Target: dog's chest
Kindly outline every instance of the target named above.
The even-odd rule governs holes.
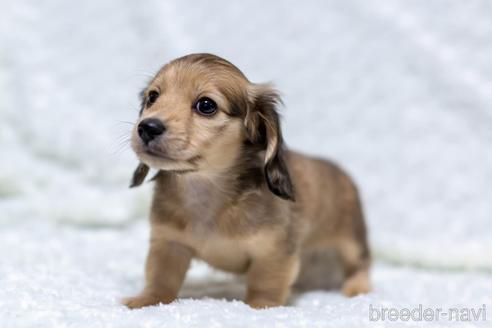
[[[211,236],[203,236],[200,238],[195,238],[195,246],[196,256],[216,268],[226,271],[237,273],[242,273],[246,271],[250,261],[246,245],[239,241],[222,237],[215,235],[216,236],[209,235]]]
[[[222,198],[219,194],[219,190],[217,190],[217,186],[200,179],[189,179],[186,183],[181,186],[180,191],[181,208],[189,222],[194,225],[210,225],[217,213],[218,208],[220,207]]]
[[[187,223],[184,233],[188,243],[195,251],[196,256],[214,267],[227,271],[238,273],[245,272],[249,264],[250,237],[242,233],[238,234],[236,230],[237,223],[245,218],[243,211],[234,210],[235,206],[227,206],[228,199],[224,194],[224,188],[219,185],[200,179],[188,179],[186,184],[180,188],[180,206],[186,219]]]

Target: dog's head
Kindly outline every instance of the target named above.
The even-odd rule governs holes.
[[[270,190],[275,194],[286,199],[293,199],[293,189],[284,158],[283,143],[278,114],[276,107],[281,101],[277,92],[269,85],[255,84],[248,81],[241,71],[228,61],[211,54],[192,54],[172,61],[164,66],[141,93],[141,111],[132,133],[132,147],[142,163],[159,170],[181,173],[198,171],[207,172],[222,172],[237,165],[246,146],[256,149],[263,155],[264,174]],[[144,165],[140,165],[136,172],[133,185],[138,185],[143,181],[142,174],[148,173]]]

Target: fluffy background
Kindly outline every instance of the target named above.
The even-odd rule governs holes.
[[[254,82],[272,81],[282,92],[286,107],[282,109],[285,139],[291,148],[333,159],[346,168],[359,184],[363,196],[372,245],[378,263],[383,263],[376,280],[381,281],[399,270],[389,264],[428,268],[438,280],[442,271],[476,270],[485,274],[492,271],[492,197],[489,184],[492,179],[492,18],[492,3],[486,0],[460,1],[358,1],[210,1],[164,1],[124,2],[109,0],[88,2],[34,1],[0,2],[0,230],[11,248],[3,247],[4,275],[0,277],[1,291],[23,289],[5,277],[19,277],[21,259],[37,260],[50,272],[67,269],[38,259],[37,249],[50,239],[70,240],[70,233],[85,241],[87,232],[112,234],[116,244],[103,244],[110,254],[124,238],[129,252],[142,252],[128,255],[141,271],[145,246],[145,222],[151,187],[127,190],[130,175],[137,162],[128,145],[127,138],[138,111],[138,92],[163,63],[190,52],[213,52],[235,63]],[[66,243],[67,253],[81,254],[75,244]],[[28,267],[26,282],[37,283]],[[126,278],[136,284],[141,275]],[[120,270],[127,270],[126,265],[131,263],[118,263]],[[470,301],[478,298],[470,292]]]

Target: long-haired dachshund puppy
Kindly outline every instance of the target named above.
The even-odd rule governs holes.
[[[366,229],[357,190],[350,178],[339,168],[330,162],[305,156],[285,149],[276,108],[281,101],[277,92],[269,85],[251,83],[240,70],[228,61],[211,54],[192,54],[174,60],[164,66],[142,92],[142,109],[132,134],[132,147],[141,162],[134,173],[132,187],[142,183],[150,167],[158,170],[150,216],[151,228],[150,247],[146,263],[146,284],[141,294],[123,301],[129,308],[136,308],[161,303],[169,303],[176,299],[192,258],[200,259],[221,270],[245,274],[247,283],[246,304],[258,308],[284,305],[293,285],[310,288],[328,288],[330,270],[338,263],[341,279],[339,285],[345,295],[351,296],[370,291],[369,274],[370,256],[366,235]]]

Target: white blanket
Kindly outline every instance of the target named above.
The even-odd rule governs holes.
[[[244,296],[244,284],[234,281],[227,275],[212,271],[205,264],[195,263],[189,273],[180,299],[169,305],[162,305],[136,310],[130,310],[118,303],[121,297],[135,295],[143,286],[143,271],[148,232],[147,225],[142,222],[123,229],[84,229],[57,226],[40,222],[0,230],[0,326],[5,327],[34,327],[38,328],[67,327],[291,327],[372,327],[393,324],[392,326],[459,327],[465,326],[490,327],[490,311],[492,304],[492,276],[478,273],[430,271],[405,267],[394,267],[377,264],[372,273],[374,291],[367,295],[349,299],[336,292],[316,291],[293,297],[289,306],[265,310],[253,310],[239,300]],[[399,311],[419,309],[419,305],[434,312],[432,321],[425,321],[416,314],[413,320],[381,318],[382,309]],[[479,316],[474,321],[470,313],[468,320],[459,321],[456,316],[434,316],[437,308],[447,313],[452,309],[478,312],[485,306],[486,317]]]
[[[268,2],[257,0],[246,3],[215,1],[205,4],[189,0],[177,1],[122,2],[114,0],[91,2],[47,2],[17,1],[0,5],[0,223],[5,226],[32,221],[54,221],[91,226],[121,225],[147,216],[150,186],[134,190],[126,190],[136,160],[128,146],[129,131],[138,111],[137,93],[161,64],[175,57],[192,52],[214,52],[236,63],[254,82],[273,81],[284,94],[286,106],[283,110],[286,141],[292,148],[334,159],[349,170],[361,187],[373,248],[378,259],[426,267],[492,270],[492,209],[490,185],[492,178],[492,62],[490,1],[350,1]]]

